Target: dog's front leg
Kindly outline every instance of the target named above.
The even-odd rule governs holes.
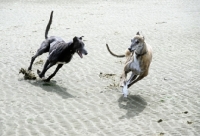
[[[55,76],[58,71],[63,65],[64,64],[58,64],[56,69],[53,74],[52,74],[46,79],[43,81],[49,82],[51,78]]]
[[[44,77],[45,74],[48,69],[54,65],[56,64],[51,62],[51,64],[47,58],[47,61],[46,61],[42,71],[41,73],[38,69],[37,71],[37,75],[38,74],[40,78]]]
[[[131,80],[128,86],[128,88],[135,83],[142,79],[148,75],[148,71],[146,71],[141,75],[139,75],[137,79],[135,78],[136,79],[132,79],[132,82]]]
[[[38,69],[37,72],[37,73],[40,78],[44,77],[44,75],[47,69],[47,67],[49,64],[50,63],[49,60],[46,60],[46,61],[43,68],[43,69],[41,73]]]
[[[133,73],[132,72],[131,76],[128,81],[124,81],[124,85],[122,89],[122,91],[124,95],[124,97],[127,97],[128,93],[128,86],[132,80],[136,78],[138,76],[136,75]]]

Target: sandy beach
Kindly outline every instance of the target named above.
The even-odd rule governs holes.
[[[174,1],[170,0],[129,0],[125,1],[119,0],[87,0],[83,1],[57,0],[0,0],[0,7],[0,90],[0,136],[200,136],[200,59],[199,55],[200,47],[200,0],[195,0]],[[20,68],[28,68],[31,58],[35,53],[44,39],[45,29],[49,19],[50,13],[54,9],[54,15],[52,24],[49,32],[49,36],[60,36],[67,42],[72,40],[74,36],[85,36],[83,38],[88,54],[81,59],[76,53],[71,62],[63,66],[49,84],[42,81],[37,76],[37,80],[24,80],[23,75],[19,73]],[[153,50],[153,57],[148,76],[132,86],[129,90],[130,94],[127,99],[124,99],[120,87],[118,87],[119,79],[123,69],[125,58],[116,58],[110,55],[106,48],[106,43],[110,46],[111,50],[117,54],[123,54],[125,50],[130,46],[131,40],[138,31],[142,32],[147,43],[151,45]],[[37,69],[41,70],[48,55],[44,54],[35,60],[33,67],[32,72],[36,74]],[[46,72],[46,76],[50,75],[55,70],[55,66]]]

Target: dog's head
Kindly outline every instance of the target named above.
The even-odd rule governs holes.
[[[139,34],[141,33],[137,32],[135,37],[132,39],[131,40],[131,46],[127,49],[131,52],[133,52],[137,49],[138,50],[142,50],[143,49],[144,41],[144,37]]]
[[[82,54],[87,55],[88,54],[84,47],[85,45],[82,40],[82,38],[83,36],[79,37],[74,37],[73,40],[74,46],[73,47],[76,53],[82,58],[83,58]]]

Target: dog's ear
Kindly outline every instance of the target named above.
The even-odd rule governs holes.
[[[78,38],[76,36],[73,38],[73,42],[79,41],[78,40]]]
[[[85,36],[82,36],[78,39],[83,40],[81,39]]]
[[[136,34],[136,35],[140,35],[139,30]]]

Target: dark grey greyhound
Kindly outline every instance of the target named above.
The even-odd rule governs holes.
[[[84,44],[82,40],[82,37],[75,37],[74,36],[73,41],[66,43],[62,38],[54,36],[48,37],[48,32],[50,28],[50,26],[52,22],[53,15],[53,11],[52,10],[50,17],[50,19],[46,28],[45,35],[45,39],[42,43],[40,47],[37,51],[35,55],[33,56],[31,60],[30,65],[27,70],[31,70],[32,69],[32,65],[36,57],[43,54],[44,53],[49,52],[49,55],[45,63],[42,71],[37,70],[37,72],[40,78],[44,77],[45,75],[45,73],[48,69],[56,64],[58,64],[56,69],[55,69],[54,73],[50,75],[47,79],[44,79],[44,81],[50,81],[51,78],[55,76],[58,71],[63,65],[64,64],[70,62],[75,52],[82,58],[83,57],[82,54],[86,55],[88,54],[86,50],[84,48]]]

